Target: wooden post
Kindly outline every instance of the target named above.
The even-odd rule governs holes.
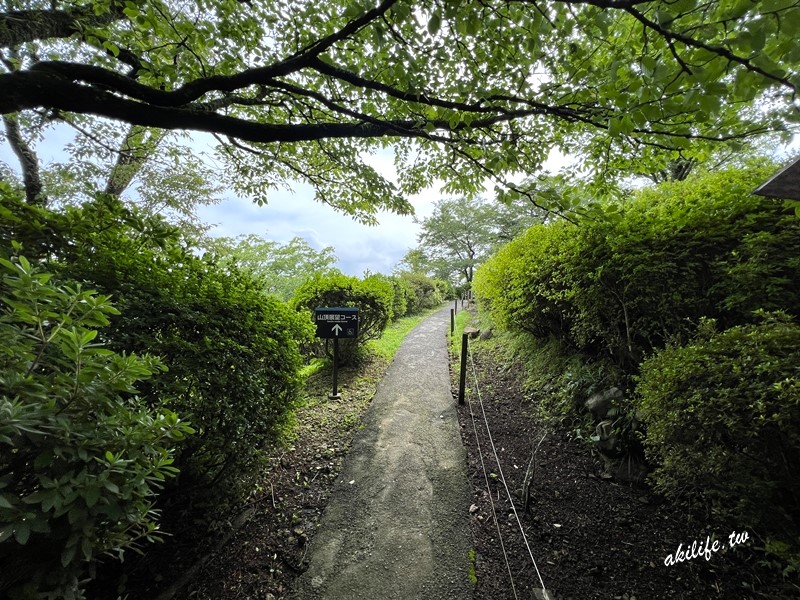
[[[460,367],[460,377],[458,401],[459,405],[463,405],[465,401],[466,365],[468,346],[468,333],[462,333],[462,340],[461,354]]]
[[[458,301],[456,298],[454,301],[454,310],[457,315],[458,307]]]
[[[450,333],[451,337],[454,333],[455,321],[455,313],[454,309],[450,309]]]

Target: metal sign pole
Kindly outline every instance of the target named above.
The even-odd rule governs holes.
[[[329,397],[331,399],[338,399],[341,397],[338,393],[338,358],[339,338],[334,336],[333,367],[333,390]]]
[[[354,307],[316,307],[314,311],[314,319],[316,326],[316,337],[326,339],[333,339],[334,343],[333,356],[333,389],[329,399],[339,399],[338,386],[338,367],[339,339],[355,340],[358,336],[359,318],[359,309]]]

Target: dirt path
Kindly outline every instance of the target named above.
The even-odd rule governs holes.
[[[356,436],[319,528],[309,547],[310,568],[295,582],[293,599],[376,599],[468,599],[473,595],[468,578],[470,539],[468,517],[470,494],[466,472],[466,459],[449,382],[446,334],[449,318],[448,309],[443,309],[419,325],[404,341],[363,418],[364,429]]]

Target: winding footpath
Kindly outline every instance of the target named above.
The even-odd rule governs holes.
[[[468,512],[470,497],[466,469],[466,458],[449,381],[446,333],[449,327],[449,312],[446,307],[421,323],[404,340],[363,418],[363,429],[358,433],[309,550],[310,567],[296,582],[291,597],[297,600],[455,600],[471,598],[472,589],[468,579],[470,539]]]

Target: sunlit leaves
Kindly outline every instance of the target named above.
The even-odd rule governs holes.
[[[407,210],[397,191],[382,175],[360,165],[360,154],[381,145],[359,138],[364,128],[373,127],[373,135],[395,141],[406,138],[417,139],[416,156],[401,166],[414,172],[407,181],[444,177],[447,189],[465,193],[482,187],[477,179],[504,179],[504,173],[537,171],[552,147],[580,148],[588,162],[603,156],[604,167],[594,170],[611,177],[633,152],[644,147],[690,151],[711,140],[745,138],[766,129],[788,128],[787,106],[800,79],[795,31],[800,30],[800,9],[791,1],[712,0],[656,0],[609,7],[583,2],[540,2],[401,0],[393,3],[285,1],[250,2],[197,0],[180,4],[158,0],[125,3],[120,20],[85,28],[83,41],[72,49],[79,60],[128,72],[135,66],[121,61],[131,52],[137,58],[136,81],[162,91],[178,90],[196,80],[223,76],[182,110],[198,111],[199,127],[214,130],[230,117],[252,124],[287,126],[303,132],[300,142],[276,144],[265,131],[262,146],[225,143],[224,157],[237,172],[237,189],[265,203],[268,190],[297,178],[316,187],[319,200],[371,222],[375,209]],[[328,136],[328,124],[353,124],[349,133]],[[304,60],[312,57],[340,70],[320,72]],[[516,145],[512,152],[501,147],[510,140]]]

